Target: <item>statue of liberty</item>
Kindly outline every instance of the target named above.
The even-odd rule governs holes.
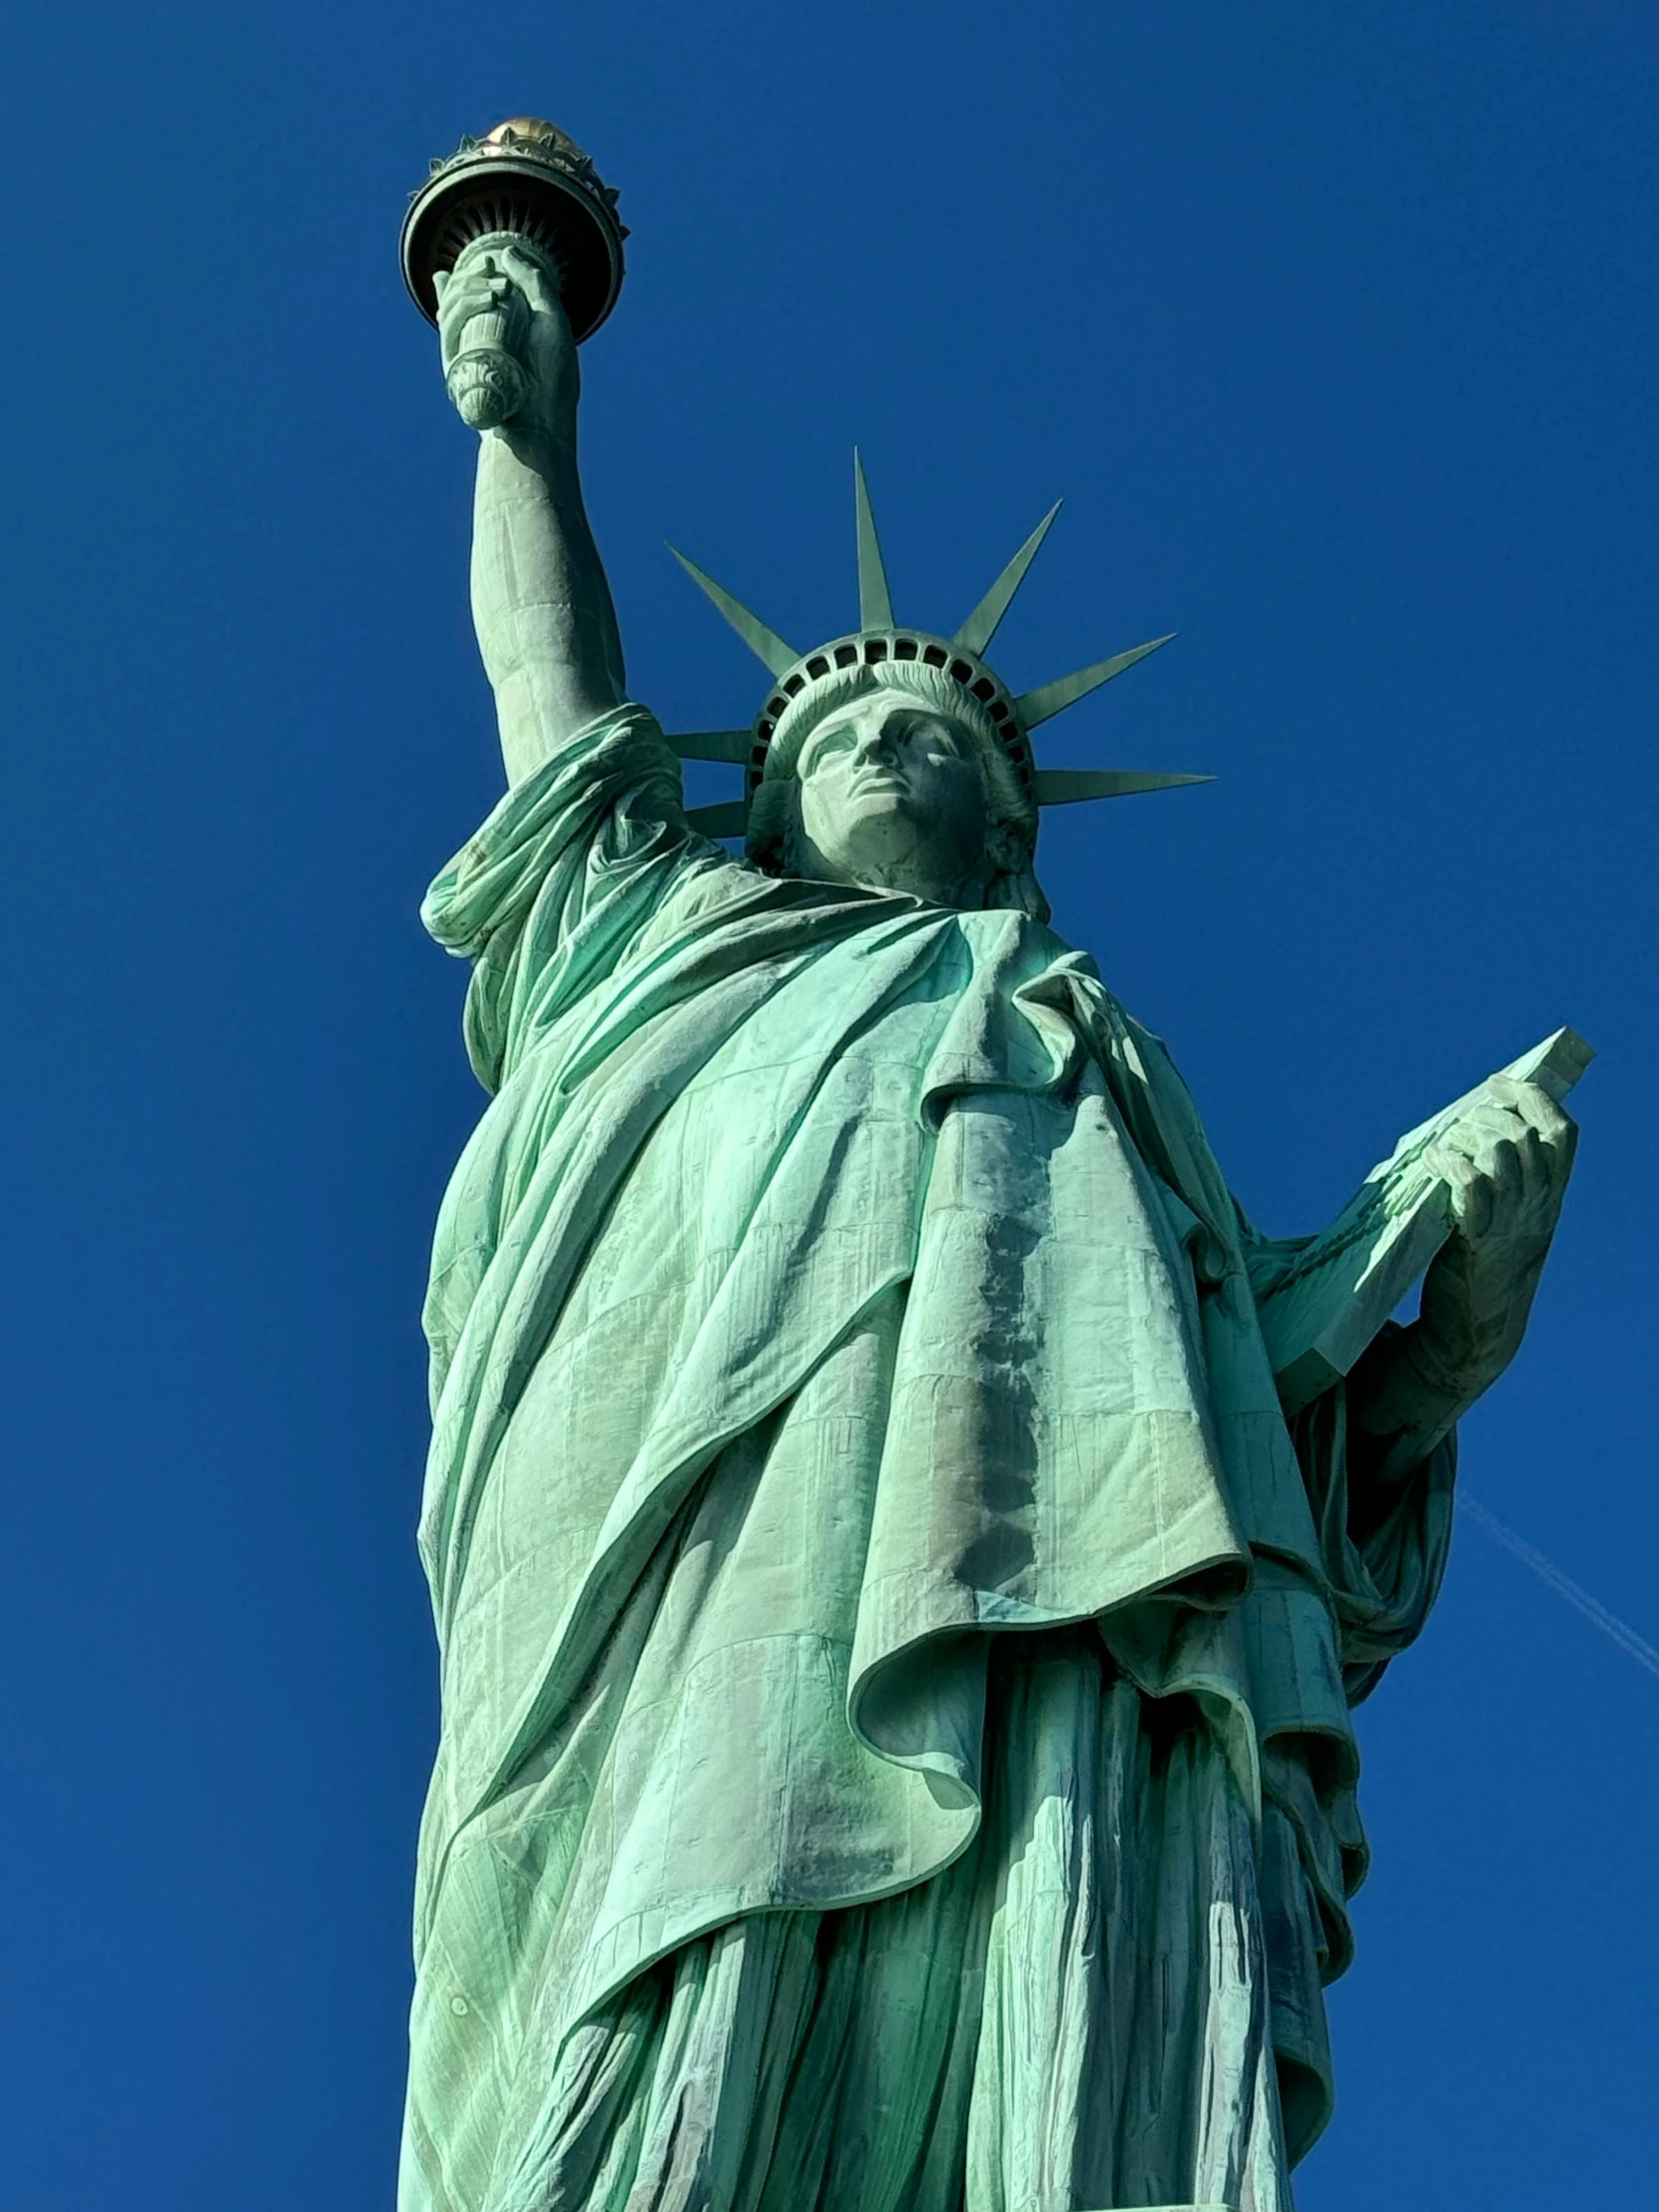
[[[694,569],[770,673],[754,728],[673,741],[628,693],[616,620],[578,485],[576,349],[552,259],[499,239],[438,285],[446,365],[482,318],[514,333],[515,409],[479,439],[471,593],[510,789],[428,894],[432,935],[472,963],[465,1044],[491,1099],[442,1204],[427,1302],[435,1423],[420,1534],[441,1646],[442,1732],[419,1848],[416,1990],[400,2202],[404,2212],[1075,2212],[1147,2206],[1291,2212],[1290,2171],[1325,2126],[1334,2095],[1322,1989],[1351,1962],[1348,1901],[1367,1870],[1351,1710],[1424,1624],[1446,1560],[1457,1419],[1515,1353],[1570,1169],[1574,1130],[1545,1079],[1495,1077],[1415,1148],[1443,1216],[1414,1324],[1368,1323],[1364,1350],[1310,1392],[1289,1390],[1263,1313],[1307,1249],[1262,1238],[1234,1203],[1170,1057],[1050,923],[1036,868],[1039,807],[1189,779],[1043,773],[1029,733],[1140,653],[1014,695],[984,659],[1042,528],[948,639],[895,622],[862,472],[856,477],[857,631],[802,654]],[[700,821],[681,805],[681,755],[741,761],[749,797]]]

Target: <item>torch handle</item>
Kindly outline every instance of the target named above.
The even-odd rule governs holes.
[[[457,334],[455,350],[446,371],[446,389],[467,425],[480,432],[501,425],[518,412],[528,394],[529,380],[520,353],[526,333],[526,305],[515,285],[499,302],[468,318]],[[556,286],[558,274],[549,256],[529,241],[507,235],[474,240],[455,261],[453,275],[469,274],[478,269],[492,275],[491,252],[509,243],[522,252],[533,254]]]

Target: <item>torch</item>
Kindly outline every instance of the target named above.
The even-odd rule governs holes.
[[[588,156],[552,123],[519,117],[498,126],[480,141],[466,136],[453,156],[433,162],[427,182],[412,195],[399,243],[406,288],[430,323],[439,320],[435,276],[489,266],[490,254],[510,245],[534,253],[555,280],[578,343],[605,321],[619,294],[624,274],[623,241],[629,234],[616,215],[617,193],[601,183]],[[474,429],[489,429],[511,418],[526,397],[526,375],[520,358],[522,299],[513,291],[506,300],[467,319],[446,374],[447,390],[463,418]]]

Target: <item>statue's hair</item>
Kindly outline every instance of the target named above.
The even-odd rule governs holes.
[[[898,691],[912,698],[969,739],[981,774],[989,823],[1011,862],[999,868],[985,889],[985,906],[1022,911],[1041,921],[1048,919],[1049,907],[1033,872],[1038,813],[1002,749],[994,724],[980,703],[942,671],[922,663],[891,661],[834,671],[793,700],[775,728],[762,781],[752,801],[747,840],[748,856],[767,873],[792,874],[793,848],[799,826],[798,761],[807,736],[830,716],[880,690]]]

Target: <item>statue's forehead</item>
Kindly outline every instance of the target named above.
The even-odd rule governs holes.
[[[967,731],[965,719],[951,714],[946,706],[918,688],[910,688],[898,683],[883,682],[878,686],[828,708],[813,726],[813,734],[824,727],[852,718],[878,721],[895,712],[926,716],[951,728]]]

